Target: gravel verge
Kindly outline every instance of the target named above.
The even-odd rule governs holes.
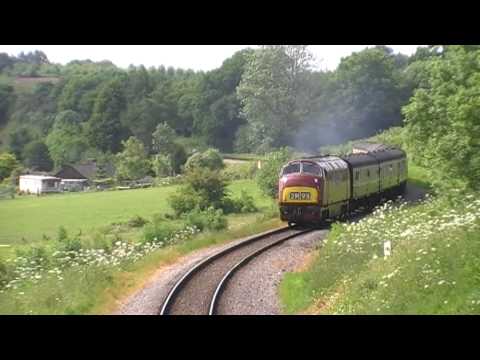
[[[219,246],[215,245],[207,248],[197,250],[180,258],[173,264],[161,266],[155,274],[147,281],[143,287],[119,303],[118,308],[110,314],[115,315],[157,315],[161,307],[169,292],[176,282],[192,267],[207,257],[212,255],[217,252],[235,245],[253,236],[238,239]]]
[[[303,267],[311,252],[319,245],[329,230],[317,230],[312,232],[296,237],[270,249],[252,260],[234,274],[228,282],[218,304],[217,313],[221,315],[277,315],[282,314],[278,296],[278,286],[285,272],[296,271]]]

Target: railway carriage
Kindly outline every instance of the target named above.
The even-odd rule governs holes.
[[[287,221],[291,224],[321,222],[328,219],[337,218],[348,214],[351,210],[364,205],[370,206],[375,204],[383,197],[388,197],[400,194],[404,192],[407,176],[407,161],[405,153],[398,149],[386,149],[380,151],[358,154],[352,154],[344,157],[332,156],[323,156],[300,159],[289,162],[281,169],[279,184],[279,198],[280,216],[283,221]]]

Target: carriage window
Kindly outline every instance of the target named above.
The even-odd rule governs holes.
[[[367,177],[370,177],[370,171],[368,168],[367,173]]]
[[[285,175],[293,173],[299,173],[300,171],[300,163],[292,163],[284,167],[283,172],[282,170],[282,175]]]
[[[355,180],[359,180],[359,171],[356,171],[355,178]]]

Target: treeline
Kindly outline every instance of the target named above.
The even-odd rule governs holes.
[[[478,48],[474,46],[431,46],[419,49],[411,57],[393,53],[392,49],[382,46],[366,49],[343,58],[335,71],[318,71],[313,68],[313,60],[307,46],[263,46],[258,49],[244,49],[225,61],[220,68],[206,72],[160,67],[147,69],[142,66],[121,69],[109,62],[73,61],[63,66],[50,63],[46,55],[40,52],[22,54],[14,58],[0,53],[0,126],[4,128],[1,146],[15,155],[25,166],[44,170],[83,159],[114,155],[124,150],[125,141],[132,136],[141,142],[147,155],[162,154],[175,158],[170,152],[155,145],[154,133],[159,126],[174,139],[168,141],[171,151],[176,151],[179,159],[199,149],[213,147],[225,152],[254,152],[263,153],[282,146],[291,146],[303,150],[315,151],[322,146],[370,136],[387,128],[402,125],[405,115],[411,144],[418,147],[417,156],[427,159],[442,152],[441,159],[448,158],[450,150],[457,149],[456,157],[468,153],[462,160],[476,169],[476,111],[477,107],[475,94]],[[13,79],[25,64],[37,67],[37,75],[58,76],[58,81],[35,84],[29,92],[15,92]],[[448,135],[449,143],[441,139],[444,135]]]

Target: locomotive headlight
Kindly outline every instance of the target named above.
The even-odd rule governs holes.
[[[318,183],[318,179],[316,178],[314,178],[314,182],[317,183]]]
[[[287,181],[287,177],[285,176],[284,175],[281,179],[281,182],[284,183]]]

